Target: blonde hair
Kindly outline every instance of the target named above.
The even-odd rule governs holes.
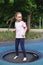
[[[21,12],[16,12],[15,15],[15,17],[19,14],[23,15],[22,14]]]

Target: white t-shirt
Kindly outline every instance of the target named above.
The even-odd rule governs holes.
[[[25,36],[23,37],[24,27],[26,27],[26,23],[22,21],[18,22],[17,20],[15,23],[16,34],[16,38],[21,38],[25,38]]]

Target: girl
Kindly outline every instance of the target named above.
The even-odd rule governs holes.
[[[23,61],[26,61],[27,60],[26,55],[26,53],[24,45],[25,40],[25,36],[27,29],[26,23],[23,21],[22,20],[22,16],[21,12],[17,12],[15,15],[16,22],[15,23],[15,28],[16,34],[15,45],[16,57],[15,55],[14,59],[17,59],[19,55],[18,52],[18,50],[19,42],[20,44],[24,58],[23,57]]]

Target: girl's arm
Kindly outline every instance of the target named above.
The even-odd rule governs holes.
[[[24,32],[22,33],[26,34],[27,29],[27,25],[24,29]]]
[[[14,28],[13,32],[15,32],[17,30]]]
[[[27,25],[24,29],[24,31],[22,35],[23,36],[25,36],[27,29]]]

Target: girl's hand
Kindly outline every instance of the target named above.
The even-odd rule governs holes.
[[[24,37],[25,37],[25,32],[21,35]]]

